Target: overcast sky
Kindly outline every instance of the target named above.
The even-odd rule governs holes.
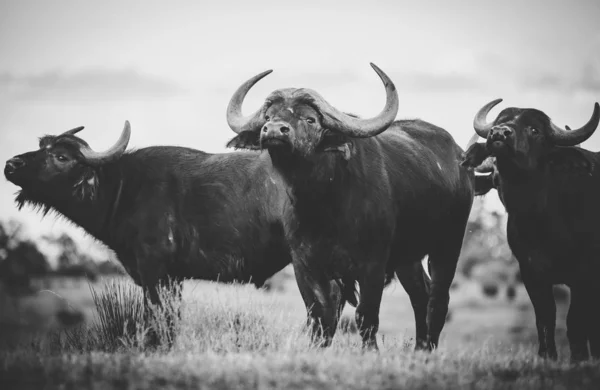
[[[192,146],[209,152],[223,152],[225,143],[235,134],[226,125],[225,110],[232,92],[246,79],[269,68],[275,70],[251,91],[243,108],[246,114],[254,111],[269,92],[282,87],[308,87],[317,90],[336,107],[365,116],[375,115],[382,109],[386,94],[369,61],[381,67],[395,82],[400,98],[399,118],[421,118],[447,129],[463,148],[472,134],[473,114],[486,102],[499,97],[505,100],[492,114],[507,106],[533,107],[543,110],[559,125],[581,126],[589,119],[595,102],[600,100],[600,1],[511,1],[373,1],[266,1],[61,1],[0,0],[0,164],[14,155],[37,148],[37,136],[55,134],[83,124],[87,127],[80,135],[96,149],[107,149],[118,137],[126,118],[132,125],[131,147],[165,144]],[[33,235],[62,228],[82,236],[74,227],[52,217],[42,221],[30,208],[18,213],[12,201],[17,188],[2,178],[0,182],[0,217],[23,219]],[[600,134],[595,135],[583,145],[595,151],[600,150]],[[91,239],[83,239],[85,249],[94,246]]]

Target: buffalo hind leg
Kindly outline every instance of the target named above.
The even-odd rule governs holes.
[[[335,308],[335,315],[333,324],[334,334],[336,330],[346,304],[347,300],[344,294],[345,291],[341,287],[339,283],[335,280],[330,282],[330,298],[332,303]]]
[[[399,280],[409,297],[414,311],[416,334],[415,350],[423,350],[428,348],[427,339],[428,328],[427,327],[427,310],[429,298],[429,287],[430,282],[422,267],[421,262],[402,264],[396,268],[396,274]]]
[[[385,267],[379,264],[368,264],[363,271],[363,275],[359,278],[360,294],[360,301],[355,312],[357,326],[362,339],[363,348],[368,349],[378,350],[376,336],[379,325],[379,315],[382,296],[385,283]]]
[[[553,293],[552,284],[536,278],[532,271],[525,267],[521,266],[521,273],[522,279],[531,301],[534,308],[539,345],[538,354],[541,357],[556,360],[557,356],[555,341],[556,305]]]
[[[452,249],[442,250],[430,254],[429,260],[431,277],[429,298],[427,308],[427,350],[432,351],[438,347],[440,336],[446,321],[450,298],[450,287],[454,278],[455,273],[460,250],[460,246],[453,245]],[[456,242],[462,242],[457,240]]]
[[[303,262],[294,261],[293,265],[295,277],[303,300],[307,309],[307,325],[309,329],[312,344],[322,347],[326,347],[330,346],[334,335],[337,324],[337,317],[336,312],[340,306],[332,303],[331,281],[326,278],[325,275],[317,274],[309,269]]]
[[[588,340],[588,328],[587,317],[589,308],[586,305],[586,292],[577,287],[571,287],[571,297],[567,320],[567,335],[569,342],[572,362],[577,362],[589,359]]]

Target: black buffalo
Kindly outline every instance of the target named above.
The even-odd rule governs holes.
[[[502,100],[498,99],[485,105],[475,116],[474,127],[478,135],[487,139],[485,144],[473,144],[468,150],[462,164],[490,172],[491,188],[496,188],[508,214],[507,236],[509,245],[519,264],[522,278],[535,310],[540,356],[557,359],[555,340],[556,307],[553,295],[553,284],[567,284],[571,291],[571,301],[567,321],[567,331],[572,359],[576,361],[589,358],[590,350],[593,357],[600,358],[600,312],[596,301],[600,291],[597,279],[600,274],[600,230],[597,225],[600,214],[600,173],[597,168],[600,158],[598,154],[577,146],[594,134],[600,119],[600,108],[597,102],[591,119],[580,129],[561,129],[543,112],[535,109],[505,108],[491,124],[486,119],[488,112]]]
[[[266,280],[291,262],[290,251],[285,241],[281,215],[288,198],[279,175],[274,172],[269,157],[255,152],[212,154],[185,147],[156,146],[125,152],[130,138],[130,127],[128,121],[116,145],[105,152],[94,152],[85,141],[75,135],[84,127],[75,128],[57,136],[41,137],[38,150],[18,155],[7,161],[4,172],[7,179],[22,188],[15,199],[20,209],[25,203],[40,207],[46,212],[54,210],[66,217],[114,251],[134,281],[145,289],[146,303],[160,304],[157,288],[172,279],[180,295],[183,278],[191,278],[227,282],[249,282],[261,287]],[[339,289],[334,282],[332,298],[342,309],[344,302],[339,300]]]
[[[228,124],[238,135],[227,144],[236,148],[267,150],[275,167],[290,188],[291,203],[284,209],[284,230],[292,250],[293,264],[301,293],[313,322],[313,335],[323,336],[322,345],[329,345],[334,334],[334,308],[323,298],[329,295],[329,280],[339,277],[349,286],[360,285],[360,299],[356,316],[364,347],[377,348],[376,335],[378,329],[380,305],[383,288],[396,274],[409,296],[414,310],[416,327],[416,349],[431,349],[437,346],[448,310],[449,289],[453,279],[473,198],[472,173],[458,164],[462,150],[445,130],[420,120],[395,121],[398,108],[398,96],[394,84],[380,69],[372,65],[385,86],[387,98],[384,110],[374,118],[362,119],[340,112],[313,90],[289,88],[273,91],[258,111],[248,117],[242,116],[241,107],[245,96],[251,87],[271,71],[264,72],[248,80],[233,94],[227,113]],[[419,261],[429,254],[430,282]]]

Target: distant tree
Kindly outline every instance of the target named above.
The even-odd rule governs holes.
[[[22,238],[20,234],[21,228],[20,224],[13,222],[6,223],[0,220],[0,273],[13,275],[12,280],[5,280],[5,282],[24,287],[28,285],[30,276],[42,276],[47,274],[50,269],[50,266],[45,255],[39,251],[36,245],[31,241]]]
[[[60,252],[57,258],[57,264],[58,270],[80,264],[86,259],[82,259],[81,255],[75,242],[68,234],[64,232],[58,236],[43,236],[42,238],[49,243],[58,247]]]

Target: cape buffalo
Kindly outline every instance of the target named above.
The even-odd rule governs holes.
[[[261,108],[249,117],[242,116],[241,107],[245,96],[254,84],[272,71],[263,72],[241,85],[232,97],[227,110],[227,120],[232,130],[239,134],[227,144],[236,148],[267,150],[274,166],[290,188],[291,202],[283,209],[285,234],[290,245],[298,284],[313,324],[313,334],[325,346],[330,345],[334,332],[334,308],[323,298],[329,295],[329,280],[339,277],[349,286],[360,285],[360,302],[355,313],[364,347],[377,349],[376,336],[382,292],[395,273],[410,297],[415,316],[416,332],[416,349],[432,349],[436,347],[448,312],[449,289],[453,279],[473,198],[473,173],[458,165],[462,150],[445,130],[421,120],[394,121],[398,110],[397,90],[389,77],[377,67],[371,64],[385,86],[387,98],[383,111],[372,119],[362,119],[340,112],[315,91],[304,88],[278,89],[270,94]],[[431,286],[420,262],[425,255],[429,255]]]
[[[25,203],[40,207],[46,213],[52,209],[66,217],[113,250],[136,284],[144,287],[146,303],[160,304],[157,287],[172,279],[180,296],[182,279],[191,278],[227,282],[250,282],[259,287],[271,276],[291,262],[289,249],[284,239],[281,215],[288,198],[280,177],[274,171],[269,157],[255,152],[212,154],[185,147],[156,146],[125,152],[130,138],[130,126],[127,121],[120,137],[110,149],[104,152],[93,151],[86,142],[75,135],[84,127],[74,128],[57,136],[41,137],[38,150],[18,155],[7,161],[4,172],[7,179],[22,188],[15,199],[20,209]],[[339,288],[335,284],[332,297],[337,301]]]
[[[505,108],[491,124],[486,119],[490,110],[503,100],[497,99],[483,106],[475,116],[474,127],[477,134],[487,140],[485,144],[474,144],[468,149],[462,165],[474,167],[485,161],[494,176],[493,187],[496,188],[508,214],[507,235],[509,245],[520,266],[521,276],[535,310],[540,356],[556,359],[555,331],[556,307],[553,295],[553,284],[567,284],[571,291],[571,301],[567,321],[567,333],[573,361],[589,359],[590,348],[593,357],[600,358],[600,313],[596,300],[600,293],[596,279],[600,273],[600,229],[596,226],[600,215],[600,173],[596,168],[600,160],[599,154],[576,146],[594,134],[600,120],[600,107],[596,102],[591,119],[580,129],[563,129],[554,124],[544,112],[529,108]]]

